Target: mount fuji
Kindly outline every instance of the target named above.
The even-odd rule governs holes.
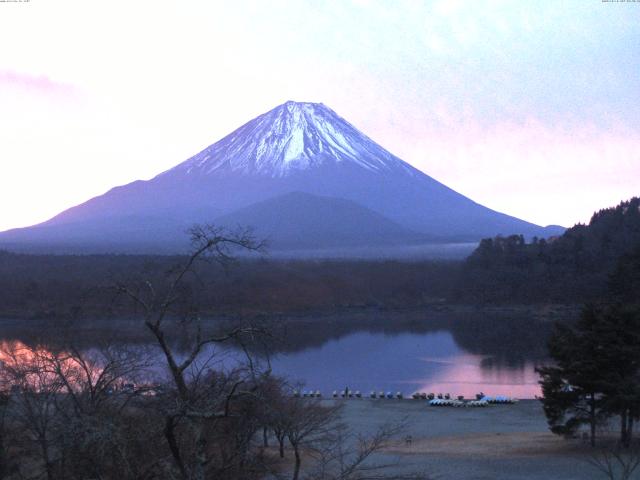
[[[181,252],[186,245],[185,230],[194,223],[213,223],[225,226],[253,226],[258,237],[266,237],[275,249],[416,244],[430,242],[456,242],[475,241],[488,236],[515,234],[545,237],[563,232],[562,227],[542,227],[487,208],[456,192],[391,154],[323,104],[288,102],[257,117],[189,159],[147,181],[137,181],[118,187],[67,210],[39,225],[0,233],[0,248],[63,252]]]

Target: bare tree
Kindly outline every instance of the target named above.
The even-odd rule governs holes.
[[[196,267],[202,260],[213,260],[226,266],[232,259],[233,249],[260,251],[264,245],[256,241],[249,230],[230,232],[211,226],[196,226],[191,230],[192,252],[184,263],[169,272],[167,285],[157,286],[148,281],[136,286],[121,284],[117,286],[118,292],[127,295],[142,311],[145,326],[153,336],[165,359],[175,392],[172,408],[166,414],[164,433],[180,476],[185,479],[204,480],[207,468],[211,467],[214,456],[207,441],[208,435],[207,430],[213,424],[232,415],[232,400],[247,393],[246,386],[254,386],[254,372],[235,372],[231,375],[211,377],[206,376],[208,361],[202,361],[210,346],[258,333],[254,327],[238,327],[221,334],[204,334],[197,307],[189,306],[187,300],[186,277],[198,275]],[[192,333],[183,344],[184,352],[178,352],[172,343],[168,324],[175,316],[181,316],[191,328]],[[191,445],[185,447],[180,440],[185,437],[177,432],[182,428],[187,428]]]
[[[146,437],[161,428],[153,425],[159,423],[138,407],[125,408],[137,393],[132,390],[118,390],[117,385],[131,381],[142,367],[140,353],[123,347],[95,348],[88,352],[68,348],[48,349],[15,343],[6,345],[2,352],[2,364],[0,370],[4,390],[11,393],[6,409],[6,422],[20,475],[30,478],[101,478],[142,479],[162,471],[162,449],[143,450],[154,442]]]
[[[613,480],[630,480],[640,464],[640,446],[634,443],[627,447],[620,445],[602,447],[597,450],[592,452],[588,462],[606,478]]]
[[[62,390],[72,405],[76,415],[89,415],[97,413],[106,403],[115,404],[114,399],[119,399],[120,408],[124,408],[128,401],[137,393],[131,388],[122,388],[126,384],[133,384],[140,379],[150,364],[150,359],[140,347],[131,347],[113,342],[108,342],[103,345],[87,350],[80,350],[73,343],[62,349],[54,351],[41,350],[35,354],[40,357],[40,362],[46,373],[58,378],[62,385]]]
[[[267,437],[269,430],[274,435],[278,444],[278,454],[281,459],[285,459],[285,446],[287,438],[287,430],[292,419],[290,413],[292,404],[299,400],[294,400],[285,392],[291,390],[284,379],[271,376],[263,392],[264,398],[262,417],[265,430],[263,433],[263,446],[267,447]]]
[[[292,479],[298,480],[300,473],[302,461],[302,452],[304,448],[311,450],[329,434],[337,421],[341,405],[324,406],[318,401],[296,397],[292,397],[280,407],[283,423],[283,429],[294,453],[294,467]]]
[[[0,479],[5,478],[8,473],[10,467],[7,452],[7,426],[6,422],[9,400],[9,396],[5,391],[1,391],[0,394]]]
[[[60,459],[54,446],[58,443],[56,428],[59,418],[59,412],[56,406],[58,397],[64,386],[60,379],[46,371],[41,350],[17,343],[4,346],[2,353],[2,381],[4,390],[10,392],[11,424],[25,434],[20,437],[22,446],[28,456],[32,453],[36,470],[40,465],[47,479],[51,480],[55,479],[55,465]]]
[[[7,417],[8,437],[0,429],[0,455],[6,439],[20,469],[13,478],[40,480],[44,478],[148,480],[161,478],[191,480],[214,478],[218,480],[258,479],[282,465],[267,449],[269,429],[278,439],[281,458],[289,445],[294,460],[290,472],[294,480],[359,480],[383,478],[422,478],[406,476],[384,476],[382,470],[389,465],[375,465],[369,460],[384,447],[393,432],[385,429],[371,438],[351,436],[339,422],[340,404],[287,396],[285,380],[272,376],[268,361],[262,372],[255,356],[255,342],[268,332],[253,325],[217,325],[215,331],[199,320],[203,288],[198,288],[200,267],[209,259],[227,266],[232,259],[233,248],[257,251],[263,247],[246,231],[231,233],[210,226],[192,229],[193,252],[162,280],[145,280],[118,284],[116,291],[132,301],[142,313],[144,327],[155,340],[151,358],[138,346],[131,348],[116,341],[79,349],[71,337],[47,349],[15,343],[4,350],[0,367],[1,392],[8,392],[2,413]],[[136,383],[148,381],[150,359],[159,356],[165,366],[168,380],[141,389]],[[245,359],[233,362],[233,369],[220,365],[222,344],[233,342]]]
[[[311,480],[425,480],[432,478],[423,472],[410,472],[404,473],[398,472],[400,461],[379,463],[375,458],[405,429],[405,422],[395,424],[383,425],[371,436],[357,435],[353,434],[345,424],[338,424],[324,443],[324,448],[315,449],[317,459],[314,469],[307,478]]]
[[[269,414],[269,420],[268,420],[270,427],[273,432],[278,444],[279,458],[285,458],[285,443],[287,436],[287,430],[289,422],[289,419],[287,411],[281,401],[277,404],[273,404]]]

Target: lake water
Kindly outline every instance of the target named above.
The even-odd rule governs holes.
[[[299,382],[303,389],[321,390],[325,396],[344,389],[359,390],[367,395],[371,390],[401,392],[407,395],[420,391],[473,397],[481,391],[489,395],[505,395],[521,398],[533,398],[540,393],[535,366],[545,363],[546,341],[552,326],[547,322],[535,322],[532,318],[507,316],[493,317],[482,315],[435,315],[414,313],[381,313],[375,316],[369,314],[351,317],[307,318],[290,322],[279,336],[283,341],[271,346],[268,358],[274,373],[285,376],[294,384]],[[40,324],[0,320],[0,340],[19,341],[31,344],[51,340],[56,333],[56,329]],[[130,343],[134,337],[136,344],[145,345],[150,340],[140,323],[129,322],[121,327],[112,321],[109,325],[115,338]],[[217,347],[223,366],[230,369],[242,355],[231,346]],[[74,338],[81,339],[90,349],[92,340],[108,336],[99,329],[74,332]],[[163,366],[162,357],[158,354],[158,363]]]
[[[307,348],[299,352],[276,354],[271,360],[274,372],[284,374],[293,380],[305,382],[306,388],[321,390],[325,394],[347,387],[367,393],[372,390],[400,391],[407,395],[417,391],[441,393],[471,397],[480,391],[492,395],[501,394],[522,398],[532,398],[540,393],[537,376],[534,370],[536,362],[529,360],[514,365],[501,361],[495,361],[491,355],[474,354],[462,348],[448,330],[431,333],[411,333],[391,334],[364,332],[353,333],[335,340],[330,340],[318,347]]]
[[[547,362],[547,341],[552,329],[552,322],[538,321],[532,313],[503,312],[491,314],[474,311],[467,312],[427,313],[418,311],[409,313],[382,312],[377,315],[364,314],[350,318],[324,318],[292,323],[287,330],[288,342],[276,349],[270,360],[274,371],[304,382],[306,389],[320,390],[326,395],[347,388],[367,394],[371,391],[400,391],[407,395],[420,391],[473,397],[480,392],[490,395],[507,395],[519,398],[533,398],[540,393],[535,367]]]

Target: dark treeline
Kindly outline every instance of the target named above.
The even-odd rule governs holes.
[[[465,262],[447,261],[276,260],[267,258],[238,260],[231,270],[216,264],[202,266],[186,280],[184,288],[193,294],[204,312],[243,314],[316,311],[366,307],[398,308],[417,307],[442,302],[474,304],[490,303],[497,304],[578,304],[601,299],[611,288],[620,296],[632,298],[640,293],[640,198],[634,198],[615,207],[596,212],[588,225],[578,224],[558,238],[536,239],[528,243],[519,235],[484,240]],[[140,278],[159,279],[185,258],[178,256],[105,255],[72,256],[14,254],[0,251],[0,316],[21,318],[100,317],[130,314],[132,306],[115,297],[109,287],[120,281],[134,281]]]
[[[588,225],[579,224],[569,229],[560,237],[548,239],[536,239],[528,243],[519,235],[484,240],[465,263],[457,282],[453,297],[466,302],[495,303],[580,303],[588,301],[598,301],[608,294],[610,286],[619,295],[629,298],[637,296],[640,290],[640,198],[634,198],[615,207],[595,212]]]
[[[368,306],[389,308],[419,306],[444,300],[452,289],[460,264],[451,262],[347,261],[289,261],[261,259],[237,261],[231,269],[215,264],[200,265],[195,273],[186,279],[185,286],[205,312],[220,314],[229,313],[291,312]],[[111,255],[80,256],[28,255],[0,252],[0,316],[10,317],[59,318],[71,315],[79,317],[102,317],[132,313],[133,304],[115,295],[111,287],[118,282],[163,278],[183,257]]]

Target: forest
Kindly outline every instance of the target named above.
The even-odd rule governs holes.
[[[460,264],[448,262],[353,261],[283,261],[266,259],[240,260],[225,266],[215,263],[201,264],[187,280],[185,288],[190,289],[204,311],[217,314],[247,314],[299,312],[367,307],[409,307],[444,301],[451,289]],[[0,256],[0,316],[11,318],[61,318],[67,316],[103,317],[130,312],[131,305],[114,294],[112,286],[118,282],[142,278],[159,279],[182,261],[183,257],[109,255],[85,256],[22,255],[2,252]]]
[[[599,301],[611,291],[624,299],[638,298],[640,290],[640,198],[635,197],[612,208],[604,209],[594,213],[588,225],[578,224],[568,230],[561,236],[548,239],[535,239],[528,243],[519,235],[482,240],[478,247],[464,263],[457,277],[452,298],[465,302],[492,303],[582,303]]]
[[[473,254],[464,261],[275,260],[265,256],[258,259],[238,260],[230,267],[216,262],[199,265],[185,283],[204,312],[211,314],[253,315],[267,313],[313,312],[360,308],[399,309],[438,304],[580,304],[601,299],[611,289],[623,298],[637,298],[640,291],[640,198],[634,198],[615,207],[596,212],[588,225],[578,224],[557,238],[525,240],[521,235],[483,239]],[[114,294],[113,285],[125,281],[162,278],[185,258],[179,256],[108,255],[27,255],[0,251],[0,317],[16,318],[106,317],[131,313],[135,306]]]

